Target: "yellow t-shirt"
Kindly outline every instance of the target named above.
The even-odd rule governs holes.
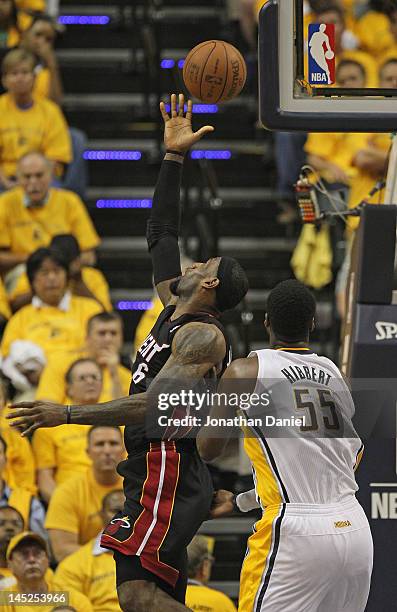
[[[36,67],[35,72],[36,76],[33,91],[35,96],[41,98],[49,98],[51,77],[49,69],[42,66],[38,66],[40,67]]]
[[[55,468],[55,472],[54,479],[58,485],[64,482],[78,473],[83,472],[92,464],[86,452],[87,444],[87,434],[90,426],[84,425],[71,424],[69,425],[64,425],[54,428],[42,428],[35,431],[32,441],[32,447],[36,462],[36,469]]]
[[[11,310],[9,305],[9,301],[7,295],[2,279],[0,277],[0,314],[8,320],[11,316]]]
[[[71,403],[67,396],[65,377],[67,371],[74,361],[81,358],[90,357],[86,351],[70,351],[53,355],[50,362],[45,368],[42,373],[36,394],[36,398],[66,404]],[[99,401],[106,402],[114,399],[112,393],[112,381],[108,368],[102,368],[103,378],[102,390]],[[131,374],[129,370],[123,366],[119,364],[118,371],[124,395],[128,395],[131,379]]]
[[[58,486],[52,495],[48,509],[44,528],[63,530],[78,535],[79,545],[85,544],[102,530],[103,526],[100,513],[103,497],[108,493],[113,490],[122,488],[122,480],[119,476],[116,483],[110,486],[104,486],[97,483],[90,467],[86,472],[80,474]]]
[[[360,40],[362,48],[376,58],[382,55],[390,49],[395,43],[393,36],[390,29],[390,22],[387,16],[382,13],[374,11],[368,11],[358,22],[356,32]]]
[[[109,288],[108,284],[103,274],[100,270],[87,266],[82,269],[82,278],[87,287],[92,293],[102,304],[107,311],[112,311],[112,304],[110,299]],[[31,290],[28,278],[26,273],[22,273],[19,277],[14,288],[13,288],[8,297],[10,301],[14,300],[17,297],[26,293],[30,293]],[[0,294],[0,313],[1,311],[1,292]]]
[[[48,605],[40,605],[38,604],[34,605],[24,604],[18,605],[18,603],[4,605],[0,607],[2,612],[51,612],[62,604],[54,602]],[[76,610],[76,612],[93,612],[92,606],[89,600],[82,594],[72,589],[68,589],[68,605],[72,608]],[[49,592],[59,591],[54,582],[46,578],[47,587]],[[14,585],[6,590],[17,594],[19,591],[18,585]]]
[[[30,304],[22,308],[11,317],[5,328],[0,348],[3,357],[7,356],[12,342],[16,340],[28,340],[35,343],[41,347],[45,353],[47,358],[55,352],[77,349],[83,346],[86,336],[86,325],[91,316],[103,311],[101,306],[93,299],[71,296],[68,310],[64,311],[56,307],[45,305],[41,307],[36,307]]]
[[[186,593],[185,604],[189,609],[202,612],[238,612],[232,600],[228,596],[221,592],[203,585],[195,584],[188,584]]]
[[[324,159],[337,165],[343,169],[350,179],[357,175],[357,169],[353,167],[352,162],[356,151],[362,147],[362,143],[371,135],[369,134],[337,133],[310,133],[304,147],[306,153],[322,157]],[[332,178],[325,170],[320,173],[328,182],[334,182]]]
[[[95,612],[120,612],[117,595],[115,565],[113,557],[110,551],[105,551],[99,547],[98,537],[83,546],[77,551],[64,559],[57,567],[54,582],[60,590],[72,588],[86,596],[90,600]]]
[[[67,125],[63,115],[59,107],[48,99],[35,98],[33,104],[29,109],[23,110],[19,109],[8,94],[2,94],[0,98],[0,167],[6,176],[14,176],[16,171],[16,164],[19,158],[30,151],[38,151],[44,154],[50,160],[68,164],[72,158],[71,142]]]
[[[2,474],[3,478],[7,482],[11,489],[18,488],[23,488],[27,489],[35,496],[37,489],[36,485],[35,462],[30,443],[27,438],[21,438],[20,433],[10,426],[10,421],[6,419],[6,415],[10,410],[6,408],[0,413],[0,434],[4,439],[7,445],[7,450],[6,454],[7,460],[7,464],[5,469]]]
[[[352,208],[356,206],[365,198],[368,203],[373,204],[384,204],[384,189],[380,191],[370,198],[367,198],[368,193],[371,191],[378,179],[372,175],[358,168],[357,172],[351,183],[351,186],[349,196],[349,208]],[[381,133],[377,134],[366,134],[371,140],[372,144],[384,152],[388,152],[392,143],[390,134],[384,134]],[[359,218],[352,218],[347,219],[348,227],[351,229],[356,229],[359,223]],[[360,148],[365,148],[369,140],[367,139]]]
[[[21,187],[17,187],[0,196],[0,248],[8,248],[11,252],[30,254],[40,247],[47,247],[55,235],[68,233],[73,234],[79,243],[81,250],[93,249],[101,242],[83,203],[77,194],[67,190],[51,188],[48,194],[48,199],[44,206],[37,208],[27,208],[24,204],[24,193]]]

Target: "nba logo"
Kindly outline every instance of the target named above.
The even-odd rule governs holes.
[[[335,81],[335,24],[327,24],[318,23],[314,24],[309,24],[308,48],[309,70],[309,81],[310,85],[332,85]]]

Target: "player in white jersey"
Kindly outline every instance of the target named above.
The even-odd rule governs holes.
[[[238,382],[251,392],[245,412],[245,447],[253,468],[255,489],[235,497],[228,491],[218,491],[212,516],[225,516],[236,505],[243,512],[261,506],[263,513],[248,541],[247,553],[241,570],[239,612],[364,612],[369,592],[373,557],[373,545],[368,521],[355,496],[357,489],[354,472],[361,458],[363,446],[352,425],[354,406],[350,392],[339,370],[331,360],[313,353],[309,347],[309,334],[314,328],[315,300],[309,290],[297,280],[283,281],[271,291],[268,301],[265,325],[270,337],[270,348],[253,352],[247,358],[234,361],[223,376],[222,391],[235,392]],[[221,453],[227,441],[227,434],[214,438],[204,427],[199,434],[198,445],[200,453],[205,460],[211,460]],[[212,408],[211,417],[221,419],[230,414],[230,405]],[[259,404],[253,397],[265,400]]]

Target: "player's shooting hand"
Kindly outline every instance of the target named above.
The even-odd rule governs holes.
[[[210,511],[210,518],[215,519],[230,515],[234,511],[233,497],[233,493],[229,491],[225,490],[217,490],[214,495]]]
[[[184,95],[179,93],[179,108],[177,112],[177,98],[176,94],[171,94],[171,105],[170,114],[167,113],[164,102],[160,102],[160,110],[165,124],[164,139],[165,146],[167,150],[176,151],[185,154],[189,149],[195,143],[208,133],[214,131],[214,127],[209,125],[204,126],[194,133],[192,129],[192,111],[193,105],[191,100],[188,100],[186,114],[184,111]]]
[[[12,420],[11,427],[19,429],[23,437],[27,436],[40,427],[54,427],[66,423],[67,419],[67,411],[66,406],[50,402],[42,401],[33,401],[31,402],[22,402],[13,404],[9,407],[13,410],[5,417]]]

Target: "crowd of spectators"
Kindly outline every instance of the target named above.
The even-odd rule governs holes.
[[[96,268],[96,250],[100,240],[84,203],[87,175],[82,153],[86,146],[84,134],[68,125],[62,111],[63,91],[61,75],[54,46],[61,26],[45,12],[45,0],[0,0],[0,54],[2,74],[0,96],[0,281],[1,370],[0,387],[0,590],[27,592],[68,591],[67,609],[85,612],[96,610],[119,611],[115,586],[115,573],[112,555],[99,546],[99,534],[104,526],[123,506],[122,481],[115,468],[125,455],[121,428],[72,425],[38,430],[33,437],[21,438],[6,418],[10,401],[39,398],[65,403],[88,404],[114,399],[127,394],[130,382],[129,370],[121,364],[120,355],[123,343],[122,318],[113,309],[108,285],[102,272]],[[42,609],[59,608],[54,604]]]

